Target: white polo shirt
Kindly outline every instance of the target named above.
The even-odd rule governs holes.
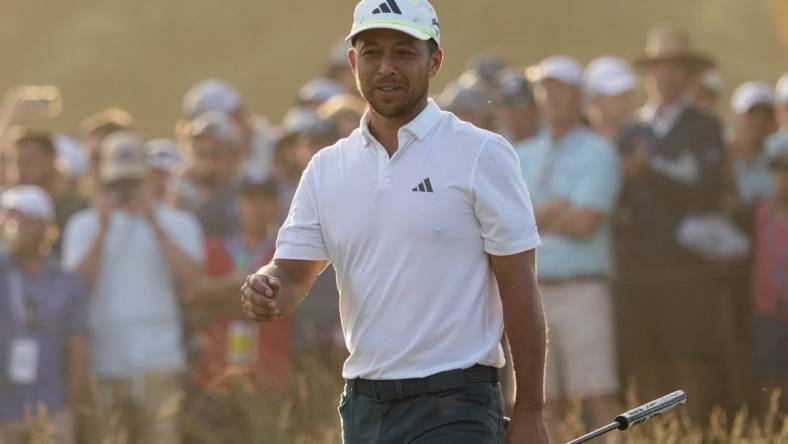
[[[540,244],[529,196],[514,149],[502,137],[475,127],[442,110],[432,100],[422,112],[399,131],[399,148],[391,158],[368,130],[368,115],[348,138],[319,152],[304,171],[287,219],[279,233],[275,259],[330,260],[336,269],[343,332],[350,355],[343,369],[344,378],[395,379],[423,377],[443,371],[483,364],[502,368],[504,360],[500,345],[503,328],[502,304],[488,255],[507,256],[534,249]]]

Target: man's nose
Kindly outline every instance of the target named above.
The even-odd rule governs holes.
[[[381,61],[379,68],[379,75],[385,76],[393,74],[395,70],[394,66],[394,62],[393,58],[391,54],[384,54]]]

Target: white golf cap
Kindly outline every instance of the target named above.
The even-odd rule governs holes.
[[[746,113],[756,106],[763,105],[773,107],[775,98],[773,89],[768,83],[751,81],[741,84],[735,91],[731,100],[731,107],[734,113],[741,115]]]
[[[82,177],[90,168],[91,163],[89,155],[82,147],[79,141],[74,137],[64,134],[59,134],[54,137],[54,142],[56,149],[58,162],[63,171],[69,178],[74,179]]]
[[[620,58],[609,56],[605,56],[597,58],[590,62],[584,74],[584,84],[587,95],[591,97],[600,95],[605,96],[615,96],[627,92],[636,90],[638,87],[638,82],[637,78],[627,62]]]
[[[553,79],[572,86],[581,87],[583,79],[583,70],[580,64],[573,58],[559,55],[550,57],[544,60],[537,65],[529,68],[527,72],[528,79],[535,83],[541,82],[547,79]]]
[[[335,96],[342,94],[344,91],[338,83],[332,80],[324,78],[318,78],[310,81],[300,88],[298,92],[298,100],[301,102],[322,104]]]
[[[200,115],[190,123],[188,133],[189,137],[208,136],[213,137],[221,143],[227,144],[234,149],[238,148],[241,143],[241,133],[235,122],[225,113],[218,111],[210,111]]]
[[[161,138],[157,139],[152,139],[144,144],[147,162],[150,167],[169,173],[173,172],[180,162],[181,158],[175,141],[171,139]]]
[[[111,134],[101,143],[101,154],[100,177],[102,181],[106,183],[126,179],[141,179],[147,174],[147,165],[145,157],[142,139],[136,134],[130,131],[120,131]]]
[[[440,27],[436,12],[432,5],[426,0],[362,0],[356,7],[354,14],[354,20],[351,31],[346,39],[350,40],[363,31],[374,29],[391,29],[405,33],[421,40],[433,39],[440,46]]]
[[[242,106],[242,98],[236,89],[225,81],[218,79],[208,79],[200,82],[191,88],[184,97],[183,104],[183,113],[187,118],[192,119],[203,113],[210,111],[218,111],[228,114],[234,113]]]
[[[14,210],[19,212],[28,217],[45,221],[50,222],[54,220],[54,207],[50,197],[41,187],[30,185],[17,185],[5,191],[0,198],[0,205],[3,210]]]
[[[776,87],[776,101],[779,103],[788,103],[788,71],[778,81]]]
[[[720,74],[717,70],[712,68],[704,71],[700,77],[700,82],[703,87],[709,90],[719,94],[722,90],[724,86],[724,83]]]

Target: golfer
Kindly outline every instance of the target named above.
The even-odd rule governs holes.
[[[546,328],[535,276],[535,249],[540,243],[530,200],[514,150],[502,137],[475,127],[442,110],[428,98],[429,81],[439,73],[444,54],[440,47],[440,27],[434,8],[425,0],[362,0],[356,8],[348,57],[359,91],[369,106],[360,126],[349,137],[315,155],[304,172],[287,219],[279,234],[274,261],[247,278],[241,294],[244,311],[259,322],[275,319],[292,312],[330,261],[336,269],[344,337],[350,353],[342,371],[347,383],[339,405],[344,443],[503,443],[546,443],[542,412]],[[507,431],[498,372],[505,362],[500,344],[504,326],[511,346],[517,383],[515,408]]]

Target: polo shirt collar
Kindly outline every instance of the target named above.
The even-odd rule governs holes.
[[[441,111],[438,105],[432,99],[428,99],[428,102],[424,109],[413,119],[399,130],[400,133],[405,132],[409,133],[419,141],[423,141],[431,130],[432,130],[441,118]],[[370,110],[367,110],[361,120],[360,129],[365,141],[365,146],[375,140],[369,129],[369,116]]]

